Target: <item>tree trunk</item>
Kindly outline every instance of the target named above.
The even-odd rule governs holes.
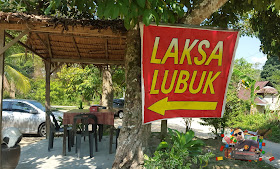
[[[104,66],[102,69],[102,73],[103,79],[102,84],[103,82],[102,89],[102,94],[101,101],[101,105],[107,107],[108,109],[112,109],[113,105],[113,87],[111,71],[110,66]]]
[[[144,153],[147,151],[148,139],[150,135],[151,125],[142,125],[142,106],[141,83],[141,73],[140,40],[140,36],[139,27],[137,26],[132,30],[128,31],[127,38],[127,47],[125,68],[126,78],[126,84],[125,105],[123,122],[122,127],[118,141],[118,146],[114,162],[112,167],[113,169],[120,168],[131,168],[135,169],[139,168],[143,168],[144,160]]]
[[[197,7],[197,8],[193,10],[191,14],[187,16],[183,24],[201,25],[199,24],[207,18],[208,18],[221,7],[229,0],[203,0]]]
[[[142,125],[142,106],[141,83],[141,57],[140,53],[141,45],[139,27],[137,26],[133,29],[128,31],[127,36],[127,48],[125,61],[126,85],[127,85],[125,97],[125,105],[123,122],[118,141],[118,146],[114,162],[112,167],[113,169],[122,168],[131,168],[135,169],[139,168],[143,168],[144,160],[144,154],[147,150],[148,140],[151,130],[151,125]],[[229,0],[203,0],[200,5],[198,9],[193,10],[194,15],[187,16],[184,22],[186,24],[190,24],[199,25],[203,20],[207,18]],[[196,17],[197,14],[200,17]]]
[[[12,81],[11,80],[10,87],[10,93],[9,94],[11,99],[15,99],[16,89],[15,83]]]

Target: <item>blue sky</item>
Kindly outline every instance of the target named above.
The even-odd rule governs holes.
[[[259,51],[260,45],[261,44],[259,40],[260,39],[248,37],[240,37],[239,40],[238,46],[236,52],[235,59],[238,59],[243,57],[245,59],[250,63],[260,63],[260,66],[257,68],[261,68],[264,64],[267,59],[266,55]]]

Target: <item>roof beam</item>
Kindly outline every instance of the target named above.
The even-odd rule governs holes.
[[[77,44],[75,40],[74,36],[72,36],[72,39],[77,53],[80,58],[81,58],[81,56],[79,50],[77,46]]]
[[[50,34],[45,35],[47,36],[47,46],[50,58],[54,58],[53,57],[50,44],[49,35]]]
[[[99,64],[103,64],[107,65],[109,64],[118,65],[122,65],[126,63],[123,61],[116,60],[112,60],[96,59],[82,59],[66,58],[64,59],[60,58],[53,58],[52,57],[51,62],[55,62],[72,63],[82,63]]]
[[[34,50],[30,47],[23,43],[19,40],[19,41],[16,42],[19,44],[30,51],[37,55],[43,59],[46,60],[46,58],[41,55]],[[8,33],[6,32],[5,31],[5,35],[10,38],[13,39],[14,39],[14,37]]]
[[[39,33],[35,33],[36,36],[45,47],[48,51],[48,46],[42,39],[38,34]]]
[[[2,54],[13,45],[17,42],[25,35],[30,31],[28,30],[24,30],[26,31],[23,31],[20,35],[15,38],[10,42],[6,45],[4,47],[0,46],[0,56]]]
[[[109,59],[108,50],[108,39],[106,39],[105,42],[105,54],[107,59]]]
[[[57,69],[63,65],[65,63],[61,63],[55,67],[50,73],[50,74],[54,73]]]
[[[31,29],[29,30],[33,32],[44,33],[42,32],[49,33],[55,33],[63,35],[70,35],[74,36],[78,34],[83,35],[95,37],[108,37],[117,38],[121,37],[125,38],[126,37],[126,33],[119,33],[113,32],[110,28],[106,29],[100,29],[102,30],[96,29],[92,29],[92,27],[91,26],[87,26],[83,27],[78,25],[74,27],[70,26],[68,30],[65,30],[64,26],[62,24],[60,25],[55,26],[55,24],[38,23],[40,22],[35,23],[33,22],[21,24],[17,22],[10,21],[9,23],[0,23],[1,27],[7,30],[20,30]]]

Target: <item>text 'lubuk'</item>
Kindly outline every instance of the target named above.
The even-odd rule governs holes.
[[[203,89],[202,94],[206,94],[208,90],[211,94],[215,94],[215,93],[213,85],[214,80],[222,73],[220,71],[215,73],[212,71],[206,72],[208,71],[203,71],[203,72],[199,74],[202,76],[197,76],[198,72],[197,71],[193,71],[192,75],[186,70],[180,70],[182,71],[174,70],[173,74],[168,72],[170,71],[169,70],[165,70],[163,80],[158,82],[158,78],[159,70],[155,70],[153,76],[150,94],[159,94],[159,90],[160,91],[165,94],[166,94],[170,93],[173,89],[175,87],[174,93],[183,93],[187,91],[188,90],[191,94],[195,94],[199,92]],[[168,76],[172,76],[172,78],[170,84],[167,84],[167,82]],[[200,80],[199,81],[198,85],[195,89],[194,85],[197,80]],[[156,86],[161,86],[161,87],[157,89]],[[157,83],[161,83],[161,85],[157,85]],[[176,83],[176,81],[178,75],[178,79]],[[197,77],[200,77],[200,79],[197,79]],[[165,87],[168,86],[167,88]]]
[[[215,47],[210,54],[207,54],[203,48],[209,48],[211,43],[207,40],[201,40],[200,43],[198,39],[193,40],[192,44],[190,40],[191,39],[186,39],[183,51],[181,55],[179,55],[178,38],[173,38],[168,47],[162,59],[157,57],[157,53],[160,39],[160,37],[156,37],[155,39],[152,53],[150,63],[157,64],[165,64],[168,58],[173,59],[174,59],[174,64],[183,64],[185,60],[186,57],[187,61],[187,64],[190,65],[194,64],[197,65],[208,65],[210,64],[212,60],[217,59],[218,61],[218,66],[222,66],[223,48],[223,41],[219,41],[215,46]],[[201,56],[191,56],[191,51],[196,49]],[[181,56],[180,58],[178,57]]]

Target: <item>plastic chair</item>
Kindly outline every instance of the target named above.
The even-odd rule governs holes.
[[[90,154],[90,158],[93,157],[93,135],[94,133],[95,141],[95,146],[96,152],[98,151],[97,132],[97,125],[98,121],[96,116],[92,114],[79,114],[74,117],[74,121],[73,130],[75,135],[76,133],[76,153],[77,153],[79,158],[80,158],[81,146],[81,137],[84,136],[84,140],[85,140],[85,136],[88,136],[89,138],[89,144]],[[90,119],[94,121],[94,124],[92,124],[92,129],[91,133],[88,129]],[[80,120],[81,122],[80,131],[77,132],[76,129],[77,124],[77,120]]]
[[[60,133],[64,131],[64,128],[62,128],[59,126],[57,121],[55,117],[51,111],[48,111],[46,112],[47,114],[50,118],[51,119],[52,117],[53,123],[50,123],[49,138],[48,147],[48,151],[53,148],[53,144],[54,138],[55,133]],[[67,128],[68,144],[68,152],[72,151],[71,150],[71,146],[73,146],[73,139],[72,128],[70,127]]]

